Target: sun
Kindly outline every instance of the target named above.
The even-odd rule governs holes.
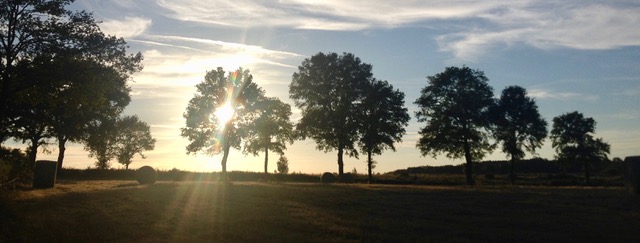
[[[228,102],[218,108],[214,113],[217,119],[220,126],[224,126],[229,120],[231,120],[234,114],[234,111],[230,103],[229,104]]]

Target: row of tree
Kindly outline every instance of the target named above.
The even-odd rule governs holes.
[[[203,82],[196,86],[198,93],[190,101],[184,116],[186,120],[186,127],[182,129],[182,135],[192,141],[187,147],[188,154],[200,151],[213,154],[223,153],[222,170],[226,172],[226,161],[231,147],[256,155],[260,150],[265,152],[265,173],[268,173],[268,154],[270,150],[282,155],[287,143],[292,143],[296,139],[310,138],[316,141],[318,149],[328,152],[334,149],[338,151],[339,174],[343,174],[343,154],[358,157],[357,145],[368,157],[369,179],[374,162],[371,155],[380,154],[385,148],[395,149],[394,142],[400,142],[410,117],[404,105],[404,94],[385,81],[378,80],[372,77],[371,65],[364,63],[358,58],[351,54],[340,55],[319,53],[310,59],[305,60],[293,77],[290,87],[291,97],[302,111],[303,117],[295,126],[290,120],[291,107],[278,99],[264,96],[264,91],[252,82],[252,77],[247,70],[240,69],[227,75],[222,68],[207,73]],[[221,116],[213,115],[230,106],[233,114],[230,119],[221,121]]]
[[[148,125],[134,116],[121,116],[122,112],[130,101],[130,89],[127,83],[130,79],[130,75],[141,70],[143,57],[140,53],[126,54],[127,45],[122,38],[106,35],[101,31],[92,15],[83,11],[76,12],[65,9],[73,0],[40,1],[26,0],[2,0],[0,6],[0,140],[3,144],[9,137],[27,144],[30,161],[35,161],[38,148],[48,144],[50,139],[56,139],[58,146],[58,168],[62,167],[67,142],[85,143],[85,149],[99,161],[95,164],[101,168],[109,168],[109,159],[117,157],[119,162],[128,167],[134,154],[153,149],[155,141],[151,136]]]
[[[315,141],[318,149],[326,152],[337,151],[338,174],[344,174],[344,154],[358,158],[359,152],[367,154],[368,175],[370,181],[375,160],[371,157],[388,149],[395,150],[394,143],[401,142],[410,118],[404,104],[404,94],[385,81],[374,78],[371,72],[371,65],[364,63],[352,54],[320,53],[304,60],[293,75],[289,90],[290,97],[302,113],[302,117],[295,125],[290,122],[291,108],[277,99],[264,97],[264,91],[254,83],[248,71],[240,69],[227,75],[222,68],[207,73],[203,82],[197,85],[198,92],[190,102],[185,113],[186,127],[182,129],[182,135],[192,141],[187,148],[188,153],[203,151],[213,154],[223,152],[222,167],[226,172],[226,162],[231,146],[256,155],[261,150],[265,152],[265,174],[267,171],[269,150],[282,154],[287,144],[297,139],[311,138]],[[423,156],[444,154],[450,158],[465,158],[465,171],[468,184],[473,184],[473,163],[479,161],[499,145],[511,161],[511,182],[515,183],[514,164],[525,157],[526,152],[534,154],[547,136],[547,123],[540,115],[535,100],[528,96],[524,88],[515,85],[505,88],[499,98],[494,98],[493,90],[483,72],[464,67],[447,67],[443,72],[427,77],[428,83],[421,91],[421,96],[414,102],[419,108],[415,115],[419,122],[427,123],[419,130],[420,138],[417,145]],[[580,112],[570,112],[554,118],[551,138],[559,160],[584,163],[585,177],[588,184],[590,173],[590,163],[606,159],[611,147],[600,138],[594,139],[595,121],[591,118],[585,118]],[[219,113],[222,107],[230,107],[234,114],[221,122],[220,116],[212,115]]]

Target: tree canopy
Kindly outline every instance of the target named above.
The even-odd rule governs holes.
[[[20,138],[19,132],[38,130],[43,131],[41,139],[55,137],[58,141],[58,165],[61,169],[67,141],[80,142],[87,137],[88,124],[97,119],[102,119],[106,116],[117,117],[130,100],[128,82],[131,74],[142,69],[140,53],[128,54],[126,42],[121,38],[105,35],[100,29],[97,22],[90,13],[69,11],[65,9],[73,0],[44,1],[17,0],[0,2],[0,22],[2,26],[0,30],[0,56],[3,64],[0,68],[1,75],[0,96],[0,132],[11,130],[15,138]],[[25,118],[25,110],[31,110],[31,115],[44,118],[26,128],[20,120]],[[43,142],[31,141],[32,147]],[[9,136],[3,133],[3,139]]]
[[[466,163],[465,170],[468,184],[474,184],[472,176],[473,160],[479,160],[483,158],[486,152],[491,151],[494,147],[489,141],[490,120],[488,116],[488,111],[494,104],[492,87],[488,85],[488,80],[482,71],[469,69],[471,68],[465,66],[461,67],[447,67],[445,71],[432,76],[428,76],[428,85],[421,90],[421,96],[414,102],[421,109],[415,113],[418,121],[428,123],[419,131],[420,137],[417,146],[423,156],[429,155],[436,156],[443,152],[448,158],[460,158],[464,156]]]
[[[302,118],[296,125],[296,129],[303,138],[309,137],[315,141],[318,149],[327,152],[337,150],[337,159],[339,174],[343,174],[343,153],[357,158],[358,154],[356,146],[360,123],[358,119],[359,109],[358,104],[362,103],[365,88],[372,81],[371,65],[364,63],[357,57],[350,53],[344,53],[340,55],[333,53],[326,54],[321,52],[304,60],[293,75],[289,89],[290,97],[302,113]]]
[[[563,114],[553,119],[553,128],[551,132],[552,145],[555,149],[557,153],[556,157],[560,162],[571,163],[582,163],[585,174],[585,182],[590,185],[590,167],[595,163],[608,160],[607,154],[610,154],[610,145],[599,138],[594,138],[595,129],[596,123],[594,119],[590,117],[586,117],[581,113],[576,111]]]
[[[267,97],[260,100],[255,107],[257,117],[253,118],[253,122],[248,123],[245,137],[246,137],[243,149],[244,153],[250,153],[257,156],[259,152],[264,151],[265,155],[264,169],[264,173],[268,173],[268,155],[270,150],[282,156],[286,147],[286,143],[293,143],[295,136],[293,128],[293,124],[290,120],[291,112],[291,107],[277,98],[271,98]]]
[[[145,157],[142,152],[154,149],[156,140],[152,136],[150,130],[150,126],[146,123],[142,121],[136,116],[125,116],[117,121],[116,126],[116,131],[117,129],[115,156],[117,159],[118,163],[123,164],[126,170],[132,162],[132,158],[138,153],[144,160]]]
[[[404,105],[404,93],[399,90],[394,90],[393,86],[386,81],[376,80],[374,79],[365,89],[366,94],[360,106],[362,116],[359,119],[360,123],[360,132],[361,136],[358,142],[362,152],[367,154],[367,162],[369,182],[371,183],[372,179],[373,154],[382,154],[382,150],[389,149],[395,151],[394,142],[402,142],[402,137],[406,132],[405,128],[408,124],[410,117],[407,109]]]
[[[547,122],[540,116],[536,103],[532,98],[528,97],[525,89],[518,86],[509,86],[503,90],[499,100],[496,101],[496,106],[492,107],[491,112],[492,119],[495,126],[494,133],[494,137],[498,142],[502,143],[502,150],[511,160],[510,178],[513,185],[515,176],[514,168],[515,166],[515,161],[523,159],[526,151],[534,154],[536,149],[541,147],[544,140],[547,135]]]
[[[248,70],[239,69],[226,75],[222,67],[218,68],[207,72],[202,82],[196,85],[197,92],[189,102],[184,116],[186,123],[185,127],[181,129],[181,135],[189,140],[190,144],[186,148],[188,153],[202,152],[212,155],[223,153],[223,157],[221,163],[223,172],[226,172],[226,165],[230,147],[240,149],[244,131],[256,116],[258,102],[264,97],[264,91],[255,84]],[[222,120],[223,116],[227,121]]]

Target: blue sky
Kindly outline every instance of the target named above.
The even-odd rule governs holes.
[[[125,113],[138,115],[151,126],[153,136],[157,138],[156,150],[147,152],[148,159],[134,158],[133,169],[146,164],[163,169],[175,168],[198,171],[220,171],[220,156],[186,156],[187,139],[180,137],[179,129],[185,125],[182,115],[195,91],[194,85],[202,80],[206,71],[221,66],[230,71],[240,66],[250,69],[256,83],[266,90],[267,94],[294,105],[288,97],[288,87],[293,73],[304,59],[320,52],[350,52],[373,66],[374,77],[388,81],[406,94],[406,105],[412,113],[412,120],[397,152],[388,151],[374,159],[379,162],[376,172],[385,172],[412,166],[458,164],[464,161],[442,158],[421,157],[415,146],[421,124],[417,123],[413,113],[417,108],[413,103],[426,83],[426,77],[441,72],[448,66],[467,66],[484,71],[497,96],[508,85],[523,86],[537,102],[542,115],[551,125],[553,117],[576,110],[597,121],[596,135],[612,145],[611,158],[640,154],[640,19],[640,3],[636,1],[584,1],[580,0],[550,1],[537,0],[507,1],[430,0],[424,1],[325,1],[295,0],[271,1],[248,0],[220,1],[180,0],[77,0],[71,7],[94,13],[104,32],[126,38],[132,52],[142,52],[145,58],[143,71],[132,76],[132,101]],[[316,150],[313,141],[297,141],[286,151],[291,171],[311,173],[337,171],[336,152],[325,153]],[[228,170],[262,171],[263,157],[243,156],[240,151],[231,151]],[[73,145],[68,149],[65,166],[83,168],[93,165],[93,158],[88,158],[81,145]],[[365,172],[365,159],[346,158],[345,169]],[[552,160],[554,153],[548,138],[538,155]],[[484,159],[505,159],[505,155],[497,151]],[[55,158],[55,147],[50,146],[54,153],[50,155],[40,155],[40,159]],[[270,170],[275,169],[276,156],[272,154]],[[292,119],[300,119],[299,111],[295,110]]]

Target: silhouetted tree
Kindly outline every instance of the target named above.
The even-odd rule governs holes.
[[[358,158],[358,152],[354,145],[358,140],[359,120],[359,110],[358,106],[364,98],[364,90],[372,79],[371,65],[362,63],[360,59],[349,53],[344,53],[340,55],[333,53],[326,54],[322,52],[304,60],[293,75],[289,88],[290,98],[294,100],[295,104],[302,112],[302,117],[296,126],[296,130],[300,132],[302,138],[310,137],[316,142],[318,150],[326,152],[337,150],[337,160],[339,174],[343,174],[343,153]]]
[[[557,154],[556,157],[558,161],[573,163],[582,163],[585,173],[585,182],[590,185],[590,170],[591,164],[608,160],[607,154],[610,154],[610,145],[600,138],[594,139],[595,127],[596,123],[594,119],[589,117],[587,118],[581,113],[576,111],[563,114],[553,119],[553,128],[551,132],[552,145],[555,149]]]
[[[0,100],[0,133],[6,131],[5,127],[12,126],[19,114],[11,113],[12,101],[27,93],[34,95],[32,91],[36,86],[39,92],[31,107],[38,107],[37,115],[48,117],[47,134],[58,139],[58,167],[62,168],[66,141],[80,142],[90,121],[106,115],[116,117],[129,101],[129,89],[126,83],[130,74],[140,70],[142,57],[140,53],[129,56],[126,52],[127,47],[124,39],[105,35],[98,26],[96,21],[90,13],[69,11],[64,8],[73,0],[49,1],[14,0],[0,2],[0,45],[0,56],[4,65],[0,67],[2,82]],[[49,104],[45,110],[37,106],[42,102]]]
[[[270,150],[282,156],[286,147],[286,143],[293,144],[294,137],[293,124],[289,118],[291,115],[291,109],[290,105],[284,103],[277,98],[263,98],[256,104],[257,116],[254,121],[249,123],[246,130],[245,141],[243,148],[245,153],[250,153],[257,156],[263,150],[265,154],[264,173],[268,173],[268,154]]]
[[[249,123],[254,122],[252,118],[257,117],[255,108],[264,95],[264,91],[253,82],[248,70],[239,69],[225,76],[225,71],[221,67],[206,73],[204,80],[196,86],[198,93],[191,99],[183,116],[186,120],[186,126],[181,129],[181,135],[189,140],[190,144],[186,148],[188,154],[201,151],[211,155],[223,153],[221,164],[223,173],[226,173],[226,164],[230,148],[240,149],[243,131]],[[222,121],[214,113],[224,109],[230,112],[228,121]]]
[[[525,157],[525,150],[531,153],[535,153],[536,148],[540,148],[547,134],[547,123],[539,114],[537,105],[533,99],[527,96],[527,92],[524,88],[517,86],[509,86],[503,90],[501,96],[496,105],[491,110],[492,119],[495,126],[494,133],[494,137],[498,142],[502,143],[502,150],[510,159],[510,182],[515,185],[515,171],[514,173],[515,162]]]
[[[278,173],[283,174],[287,174],[289,171],[288,163],[288,159],[285,157],[284,156],[280,156],[279,160],[277,162],[277,169]]]
[[[10,106],[5,110],[13,116],[7,124],[8,135],[18,141],[28,144],[27,154],[30,162],[35,162],[37,153],[39,147],[47,144],[47,139],[52,136],[47,129],[50,120],[50,116],[47,112],[51,106],[46,99],[42,88],[37,86],[22,90],[15,95],[13,100],[6,103]]]
[[[105,66],[123,73],[139,70],[142,57],[140,53],[128,56],[125,54],[126,44],[124,40],[111,36],[105,36],[100,30],[97,24],[90,13],[65,10],[66,6],[73,2],[72,0],[45,0],[41,1],[25,0],[13,0],[11,1],[0,1],[0,64],[0,126],[0,132],[6,133],[8,124],[18,114],[7,114],[10,101],[16,99],[16,95],[25,90],[35,86],[44,86],[63,89],[68,85],[63,82],[52,83],[48,76],[41,76],[37,78],[24,78],[24,75],[34,72],[34,68],[44,70],[43,65],[62,56],[72,56],[77,60],[88,60],[100,63]],[[76,77],[81,75],[67,68],[63,74]],[[48,69],[54,72],[60,70]],[[101,73],[95,73],[97,77]]]
[[[109,161],[115,157],[117,139],[116,118],[108,117],[100,120],[95,120],[91,122],[88,127],[88,131],[83,140],[85,145],[84,149],[89,152],[89,157],[96,158],[96,167],[100,169],[109,169],[110,165]]]
[[[434,157],[441,153],[445,153],[448,158],[460,158],[464,156],[466,162],[465,169],[467,183],[471,185],[474,181],[472,176],[473,160],[479,160],[483,158],[486,152],[491,151],[494,147],[488,140],[488,132],[490,128],[490,122],[487,114],[490,107],[494,105],[493,90],[488,84],[488,80],[482,71],[476,70],[463,66],[462,68],[454,67],[447,67],[444,72],[428,77],[428,85],[421,90],[421,95],[415,102],[421,109],[415,114],[419,122],[427,122],[426,126],[419,131],[420,137],[417,145],[423,156],[430,155]]]
[[[150,128],[148,124],[142,121],[141,122],[137,116],[127,116],[117,120],[115,129],[117,130],[115,155],[119,163],[125,165],[126,170],[132,161],[132,159],[135,154],[139,154],[143,159],[146,158],[142,153],[143,151],[154,150],[156,140],[151,135]]]
[[[404,93],[398,90],[394,90],[392,86],[387,81],[373,80],[365,90],[365,96],[360,107],[362,117],[358,118],[361,123],[360,130],[361,137],[358,143],[362,152],[367,154],[368,180],[370,184],[372,181],[372,176],[373,154],[381,154],[383,150],[388,149],[395,151],[394,142],[402,142],[402,137],[406,132],[404,127],[406,127],[410,118],[407,108],[404,107]]]

